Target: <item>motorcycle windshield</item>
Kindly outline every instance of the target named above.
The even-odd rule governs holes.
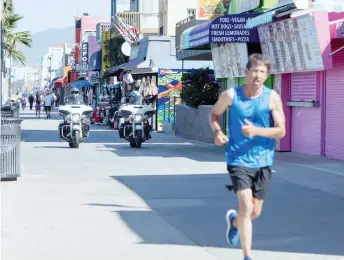
[[[130,93],[129,96],[129,104],[136,105],[142,105],[142,102],[141,97],[137,91],[134,91]]]
[[[81,95],[73,96],[69,95],[71,96],[68,96],[66,101],[66,105],[85,105],[85,103],[82,96]]]

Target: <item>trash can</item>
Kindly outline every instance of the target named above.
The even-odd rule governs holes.
[[[1,181],[16,181],[17,177],[21,177],[21,160],[20,156],[21,150],[20,152],[21,132],[21,122],[23,121],[18,118],[9,118],[2,117],[1,120],[0,145],[0,171]]]

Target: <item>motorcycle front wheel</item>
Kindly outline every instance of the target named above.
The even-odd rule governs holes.
[[[74,134],[74,148],[79,148],[80,140],[80,133],[79,131],[75,131]]]
[[[136,133],[136,148],[141,148],[142,144],[142,130],[137,130]]]

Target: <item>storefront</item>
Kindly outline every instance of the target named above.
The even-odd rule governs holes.
[[[181,34],[180,41],[180,49],[185,50],[194,51],[195,59],[199,56],[204,57],[204,53],[198,53],[202,51],[210,50],[211,57],[210,58],[213,62],[215,77],[220,83],[223,90],[227,88],[233,87],[245,84],[245,70],[249,55],[253,53],[261,52],[257,28],[247,29],[244,27],[249,19],[259,16],[259,13],[249,14],[226,15],[207,22],[187,29]],[[273,88],[274,77],[270,77],[266,83],[269,87]],[[224,127],[228,127],[226,123],[227,118],[224,114]],[[193,59],[193,57],[188,57],[188,59]]]
[[[344,81],[344,26],[342,20],[330,21],[334,19],[344,19],[344,14],[333,14],[322,11],[316,11],[302,14],[287,20],[261,26],[258,29],[263,54],[269,57],[272,63],[272,74],[282,73],[282,87],[288,95],[282,95],[282,99],[285,106],[287,124],[290,130],[287,134],[290,141],[290,151],[314,155],[323,155],[330,158],[344,160],[344,138],[342,132],[344,125],[344,90],[342,86]]]
[[[341,13],[341,15],[332,13],[330,15],[330,19],[338,19],[331,22],[330,28],[332,41],[331,42],[333,65],[333,69],[325,71],[324,81],[325,85],[324,98],[324,127],[323,131],[324,141],[323,151],[325,156],[333,159],[344,160],[344,136],[343,132],[344,126],[344,62],[344,13]]]

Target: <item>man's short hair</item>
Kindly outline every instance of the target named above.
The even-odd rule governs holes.
[[[255,53],[255,54],[250,55],[248,61],[247,66],[246,64],[246,69],[250,70],[252,66],[262,65],[266,66],[268,74],[270,73],[271,69],[271,64],[270,62],[264,55]]]

